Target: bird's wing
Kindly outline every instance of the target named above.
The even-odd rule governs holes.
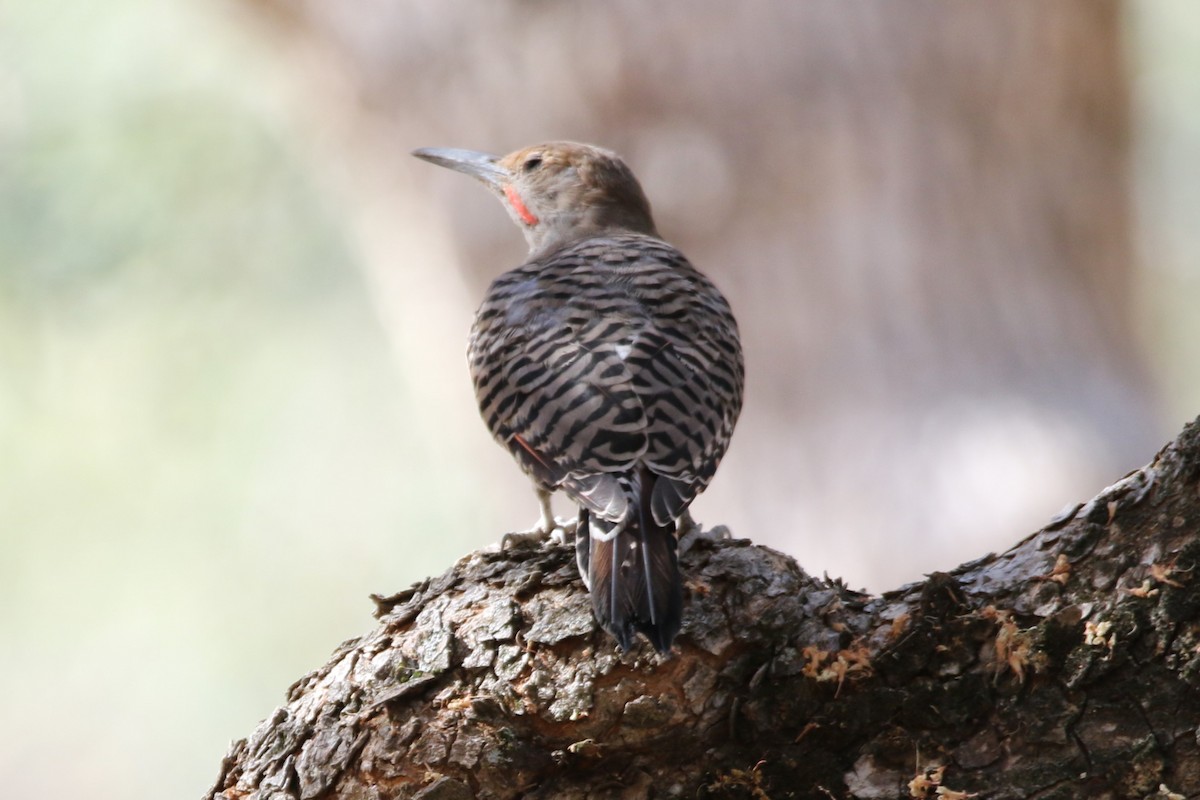
[[[644,358],[631,364],[647,416],[647,451],[642,461],[660,478],[651,497],[655,521],[662,525],[679,515],[711,479],[728,443],[740,404],[740,383],[713,355],[700,337],[681,338],[679,330],[658,328],[648,338],[656,345]]]
[[[624,349],[613,342],[620,322],[608,317],[584,319],[562,314],[530,314],[489,321],[481,317],[471,338],[470,365],[482,416],[494,436],[509,449],[532,477],[547,488],[563,488],[577,501],[603,517],[618,520],[624,513],[628,498],[614,476],[633,467],[645,453],[647,421],[644,408],[622,356]]]
[[[744,368],[737,327],[727,303],[713,285],[689,265],[677,251],[671,250],[660,257],[664,265],[642,264],[636,273],[637,293],[649,315],[649,322],[627,364],[635,377],[636,389],[647,411],[647,452],[642,460],[659,478],[650,497],[656,523],[664,524],[680,515],[690,502],[708,485],[728,445],[741,407]]]

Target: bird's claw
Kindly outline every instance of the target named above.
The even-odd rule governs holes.
[[[550,540],[558,544],[565,544],[573,542],[578,520],[555,517],[550,524],[544,524],[540,522],[526,531],[512,532],[507,533],[502,536],[500,546],[501,552],[528,542],[539,543]]]
[[[693,521],[689,528],[679,531],[679,537],[678,552],[681,554],[686,552],[700,540],[715,542],[732,539],[732,533],[726,525],[718,525],[706,531],[700,524]]]

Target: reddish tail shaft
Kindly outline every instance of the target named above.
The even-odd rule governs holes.
[[[624,520],[617,523],[581,515],[581,528],[576,534],[589,537],[588,575],[594,613],[601,625],[617,639],[623,650],[628,651],[637,632],[643,633],[660,652],[668,652],[681,626],[682,582],[677,561],[674,527],[656,525],[649,511],[649,500],[655,476],[647,471],[637,476],[633,483],[636,498]]]

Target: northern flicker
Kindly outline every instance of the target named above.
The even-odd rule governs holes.
[[[677,560],[677,531],[692,525],[687,506],[708,485],[729,443],[743,400],[743,360],[736,323],[725,297],[681,253],[658,237],[646,196],[628,166],[612,152],[588,145],[558,142],[528,147],[502,157],[458,149],[429,148],[413,151],[416,157],[478,178],[497,195],[528,240],[529,261],[494,280],[478,310],[469,338],[469,366],[482,416],[495,439],[510,452],[535,485],[542,511],[537,529],[546,536],[556,526],[548,503],[552,491],[563,490],[580,508],[575,534],[580,572],[590,591],[595,618],[627,651],[640,630],[660,652],[668,651],[681,626],[682,586]]]

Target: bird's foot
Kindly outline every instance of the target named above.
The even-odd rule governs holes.
[[[535,543],[541,543],[550,540],[562,545],[573,542],[578,520],[555,517],[548,520],[541,520],[528,530],[524,531],[506,533],[502,537],[500,545],[501,552],[528,542]]]
[[[731,539],[733,534],[726,525],[718,525],[706,531],[701,524],[693,520],[689,514],[679,519],[677,527],[678,551],[681,555],[689,550],[700,540],[715,542]]]

